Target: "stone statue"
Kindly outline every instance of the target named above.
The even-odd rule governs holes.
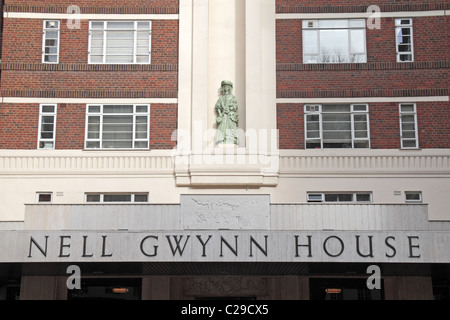
[[[215,106],[215,108],[218,114],[216,121],[218,125],[216,136],[216,144],[238,144],[238,135],[237,131],[238,119],[237,109],[238,109],[236,97],[231,93],[234,84],[230,81],[225,80],[221,82],[221,92],[222,94],[219,98]]]

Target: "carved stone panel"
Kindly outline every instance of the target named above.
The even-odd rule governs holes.
[[[267,296],[268,294],[269,283],[268,278],[258,277],[228,276],[208,276],[203,277],[195,277],[182,279],[184,296],[205,297],[250,297]]]
[[[269,195],[250,195],[246,196],[236,195],[181,195],[181,205],[182,223],[184,229],[257,229],[268,230],[270,227],[270,202]]]

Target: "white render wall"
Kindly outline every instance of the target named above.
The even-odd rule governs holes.
[[[423,203],[428,205],[429,220],[450,220],[450,214],[448,210],[450,198],[450,150],[419,150],[413,151],[391,150],[341,150],[337,151],[315,150],[281,151],[278,159],[280,165],[275,185],[268,187],[261,185],[241,185],[233,187],[208,185],[194,188],[177,186],[172,151],[119,152],[115,151],[84,151],[0,150],[0,221],[24,221],[25,205],[36,203],[36,192],[53,192],[53,204],[85,204],[85,192],[149,192],[149,204],[180,204],[182,194],[237,195],[269,195],[271,204],[305,204],[307,192],[360,191],[372,191],[374,204],[405,204],[405,191],[422,191]],[[240,170],[245,165],[237,164],[233,166],[223,165],[224,179],[237,180],[242,178]]]

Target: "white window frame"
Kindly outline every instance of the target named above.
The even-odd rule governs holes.
[[[370,129],[369,108],[369,104],[350,104],[351,126],[352,145],[351,149],[370,149]],[[308,141],[316,140],[320,140],[320,149],[324,149],[323,130],[323,105],[312,104],[305,104],[304,107],[304,131],[305,149],[314,150],[314,148],[307,148]],[[357,138],[355,135],[355,115],[360,115],[362,114],[366,115],[367,123],[366,121],[367,129],[367,138]],[[319,115],[319,137],[308,138],[308,115]],[[356,148],[354,144],[358,142],[367,141],[369,147],[365,148]],[[362,107],[365,109],[362,110],[358,110]],[[335,149],[341,149],[340,147]]]
[[[337,63],[367,63],[367,46],[366,23],[365,19],[331,19],[328,21],[338,21],[342,23],[347,23],[347,27],[321,27],[321,21],[326,21],[326,19],[319,20],[302,20],[302,33],[303,63],[306,64]],[[348,30],[348,45],[349,59],[351,56],[360,57],[355,61],[348,60],[348,61],[327,60],[328,59],[324,53],[321,53],[321,42],[320,31],[323,30]],[[363,42],[364,51],[360,52],[352,52],[351,30],[362,30],[364,34],[364,44]],[[316,35],[317,45],[316,50],[318,54],[305,54],[305,48],[307,47],[305,42],[306,40],[305,31],[315,31]],[[352,22],[356,22],[363,23],[364,26],[352,26]],[[317,56],[317,58],[313,62],[306,57]]]
[[[43,31],[42,52],[42,63],[51,64],[58,64],[59,62],[60,42],[60,21],[58,20],[44,20],[43,23]],[[48,31],[54,32],[56,31],[58,35],[57,40],[57,53],[55,54],[56,53],[47,54],[45,51],[47,46],[46,45],[46,36]],[[56,56],[56,62],[46,61],[45,62],[45,57],[50,55],[55,56]],[[53,22],[57,24],[58,25],[54,28],[47,28],[47,23],[51,23]]]
[[[395,34],[396,48],[397,62],[403,63],[414,62],[414,51],[413,30],[413,23],[412,18],[397,18],[399,19],[395,19]],[[411,51],[399,51],[399,46],[401,45],[398,40],[399,34],[399,33],[402,29],[406,29],[406,28],[410,30],[411,44],[410,42],[411,47]],[[401,60],[401,55],[410,55],[412,59],[408,60]],[[409,23],[401,23],[404,21],[409,21]]]
[[[40,149],[55,149],[56,132],[57,110],[57,104],[40,104],[39,109],[39,117],[38,138],[38,143],[37,148]],[[43,132],[42,130],[43,122],[42,123],[43,117],[53,117],[53,127],[52,138],[42,138],[41,136]],[[44,112],[43,110],[45,106],[50,106],[54,108],[54,112]],[[45,147],[45,142],[49,142],[53,143],[51,148]],[[41,147],[41,143],[44,143],[44,147]]]
[[[106,54],[107,33],[109,31],[120,31],[120,29],[107,29],[108,22],[113,22],[115,21],[108,20],[102,21],[94,20],[89,22],[89,30],[88,53],[88,64],[151,64],[152,38],[152,21],[150,20],[123,21],[120,22],[133,22],[134,26],[133,30],[129,29],[124,29],[124,31],[134,31],[133,46],[133,62],[107,62],[106,59],[107,55]],[[138,56],[137,51],[137,38],[138,28],[137,26],[139,22],[149,22],[149,58],[147,62],[137,62],[136,56]],[[103,31],[103,45],[102,62],[91,62],[91,57],[92,31]],[[101,21],[104,25],[102,30],[96,30],[92,28],[92,23],[100,23]],[[93,55],[96,56],[101,56],[99,55]]]
[[[417,105],[414,103],[400,103],[399,106],[400,131],[401,147],[403,149],[415,149],[419,148],[418,126],[417,117]],[[414,132],[415,138],[404,138],[403,136],[404,132],[403,127],[403,116],[413,116],[414,118]],[[405,141],[413,141],[415,142],[415,146],[404,146]],[[404,111],[403,112],[402,107],[407,106],[413,107],[413,111]],[[407,130],[411,132],[413,130]]]
[[[422,192],[420,191],[405,191],[405,202],[408,203],[422,203]],[[419,199],[408,199],[408,195],[418,195],[419,197]]]
[[[123,193],[103,193],[87,192],[89,193],[85,193],[85,202],[91,204],[118,204],[116,203],[124,204],[129,203],[144,204],[148,203],[148,198],[149,194],[145,192]],[[131,197],[129,201],[105,201],[104,199],[105,195],[126,195]],[[136,195],[146,195],[147,197],[147,201],[135,201]],[[93,195],[98,195],[99,197],[99,201],[88,201],[88,196],[92,196]]]
[[[51,192],[37,192],[36,195],[36,203],[48,204],[53,202],[53,193]],[[50,197],[50,201],[40,201],[40,196],[42,195],[49,195]]]
[[[373,199],[373,197],[372,192],[348,192],[342,191],[340,192],[308,192],[307,195],[307,202],[310,203],[326,203],[330,204],[349,203],[372,203]],[[350,201],[326,201],[325,198],[326,195],[338,195],[341,194],[351,194],[352,196],[352,200]],[[370,200],[366,201],[358,201],[356,196],[361,194],[368,195],[370,196]]]
[[[85,137],[85,149],[92,150],[128,150],[148,150],[150,147],[150,104],[119,104],[122,105],[133,106],[133,113],[109,113],[105,114],[103,108],[111,104],[86,104]],[[105,115],[130,115],[133,117],[132,148],[102,148],[103,140],[103,119]],[[147,138],[136,138],[136,118],[142,116],[147,116],[147,128],[146,130],[147,134]],[[100,116],[99,128],[100,126],[99,138],[89,138],[89,116]],[[143,148],[136,148],[135,145],[136,142],[142,142],[147,141],[147,147]],[[147,106],[147,112],[137,112],[137,106]],[[89,147],[88,142],[99,142],[99,148]],[[90,112],[90,107],[96,107],[96,106],[100,107],[99,112]],[[113,105],[119,105],[118,103]]]

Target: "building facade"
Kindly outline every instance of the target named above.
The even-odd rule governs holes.
[[[2,0],[0,142],[0,299],[87,299],[108,298],[141,299],[367,299],[449,299],[450,293],[450,150],[449,54],[450,8],[448,1],[337,1],[251,0],[56,1]],[[216,106],[224,79],[230,84],[237,102],[238,144],[216,143],[219,121]]]

